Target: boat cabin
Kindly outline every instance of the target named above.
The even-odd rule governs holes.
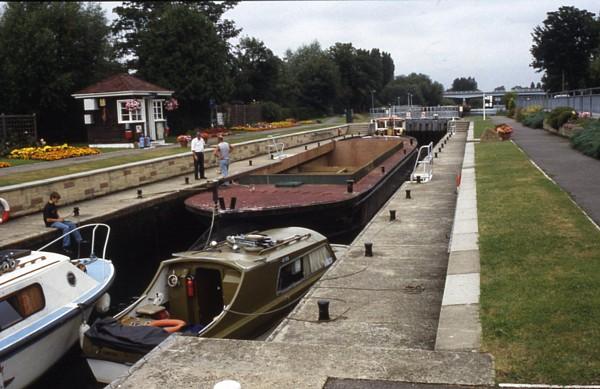
[[[125,73],[112,76],[79,91],[72,95],[76,99],[83,100],[84,110],[84,123],[87,130],[88,140],[91,147],[133,147],[137,140],[140,146],[144,145],[150,141],[156,144],[164,144],[167,126],[166,119],[166,110],[173,107],[171,97],[174,92]]]
[[[374,130],[376,135],[401,136],[405,131],[405,119],[395,115],[389,116],[376,118],[373,120],[375,126]]]

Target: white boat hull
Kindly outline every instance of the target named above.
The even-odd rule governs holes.
[[[2,377],[5,389],[18,389],[23,388],[31,384],[60,359],[74,344],[78,339],[78,329],[82,322],[83,316],[87,319],[89,317],[92,308],[91,307],[86,310],[84,314],[78,314],[72,317],[62,324],[45,333],[41,334],[37,340],[25,346],[7,359],[1,363],[3,369]]]

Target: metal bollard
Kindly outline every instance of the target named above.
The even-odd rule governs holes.
[[[417,184],[420,184],[421,182],[421,176],[419,175],[417,175],[417,181],[416,179]]]
[[[346,181],[347,185],[347,193],[353,193],[353,188],[354,180],[348,180]]]
[[[318,320],[321,321],[328,321],[330,320],[329,311],[329,301],[327,300],[318,300],[318,305],[319,313]]]
[[[219,206],[222,210],[226,210],[225,201],[223,197],[220,197],[218,198]]]
[[[74,207],[73,210],[73,216],[78,217],[80,214],[80,208],[78,207]]]
[[[304,150],[308,150],[308,146],[306,144],[304,147]]]
[[[189,177],[185,177],[184,180],[184,181],[186,185],[189,184]]]
[[[143,198],[142,191],[142,189],[138,189],[137,192],[137,198],[139,199]]]
[[[396,220],[396,210],[389,210],[389,220],[391,221]]]
[[[212,193],[212,196],[213,204],[217,204],[219,198],[218,193],[218,183],[214,183],[211,189]]]
[[[381,173],[384,174],[385,174],[385,166],[381,166]]]
[[[251,159],[247,162],[249,162],[249,166],[252,166],[253,165],[253,161]]]
[[[235,209],[236,205],[237,199],[236,197],[232,197],[230,200],[230,209]]]
[[[411,199],[411,190],[406,190],[406,199]]]
[[[434,158],[438,158],[438,153],[436,152],[434,152]]]
[[[373,255],[372,246],[373,248],[373,243],[369,242],[365,242],[367,243],[364,243],[365,249],[365,256],[368,257],[372,257]]]

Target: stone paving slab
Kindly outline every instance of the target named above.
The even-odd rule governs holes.
[[[407,350],[392,348],[381,348],[250,341],[209,339],[177,336],[172,336],[131,369],[131,373],[127,378],[113,382],[112,386],[124,389],[134,388],[157,389],[186,389],[190,388],[211,389],[220,380],[233,379],[239,382],[244,389],[265,388],[323,388],[329,377],[409,382],[484,385],[493,385],[493,359],[487,354],[464,352],[436,352],[421,350]]]

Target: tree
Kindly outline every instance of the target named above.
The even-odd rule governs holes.
[[[535,87],[535,83],[532,81],[530,85],[530,89],[534,89]]]
[[[235,49],[233,61],[235,86],[234,98],[247,102],[255,100],[277,100],[277,87],[282,61],[269,49],[265,46],[263,42],[255,38],[243,37]]]
[[[600,21],[595,19],[593,13],[570,6],[563,6],[556,11],[547,13],[547,16],[542,26],[536,26],[532,35],[534,43],[531,50],[534,60],[530,65],[539,72],[544,72],[542,79],[545,89],[553,91],[578,88],[587,86],[587,79],[593,52],[597,49],[600,42]]]
[[[477,83],[475,79],[471,77],[465,78],[466,77],[455,78],[451,87],[450,91],[477,91],[478,87]]]
[[[75,129],[79,128],[83,129],[81,101],[77,101],[69,95],[119,69],[112,59],[111,47],[108,40],[109,32],[103,12],[97,3],[69,2],[8,2],[0,18],[0,112],[11,113],[37,113],[38,119],[39,135],[51,141],[63,140],[67,138],[84,138],[83,130],[75,134]]]
[[[227,44],[221,37],[213,22],[201,12],[182,4],[176,4],[163,8],[161,16],[149,20],[145,28],[137,33],[136,46],[138,73],[141,78],[173,90],[180,103],[180,108],[169,116],[169,121],[177,127],[191,128],[201,122],[206,122],[210,114],[209,103],[212,98],[218,102],[226,101],[230,96],[232,89],[229,67],[229,53]]]
[[[495,93],[497,91],[505,91],[505,87],[503,85],[495,88],[494,89]]]
[[[536,86],[537,89],[542,89],[542,85],[539,81]]]
[[[396,79],[388,83],[384,88],[380,95],[381,102],[385,105],[409,104],[409,94],[411,94],[412,105],[436,106],[442,103],[444,90],[443,85],[438,82],[432,81],[430,77],[424,74],[410,73],[412,74],[396,76]]]
[[[340,76],[338,68],[335,63],[327,53],[322,50],[318,42],[315,41],[309,45],[302,46],[292,53],[291,49],[287,51],[285,60],[288,73],[294,86],[290,91],[295,93],[294,97],[296,106],[304,109],[304,113],[298,116],[308,116],[328,113],[332,113],[335,102],[336,103],[340,86]]]
[[[152,21],[161,18],[163,13],[168,9],[174,7],[184,7],[192,12],[204,15],[213,25],[219,37],[225,41],[238,35],[240,30],[236,29],[233,21],[221,18],[224,13],[236,5],[237,1],[226,0],[221,2],[197,2],[175,1],[171,2],[149,1],[125,1],[120,7],[115,7],[114,11],[119,17],[112,23],[112,30],[116,38],[115,46],[121,59],[126,62],[130,69],[137,69],[137,59],[140,34],[148,28],[148,24]]]

